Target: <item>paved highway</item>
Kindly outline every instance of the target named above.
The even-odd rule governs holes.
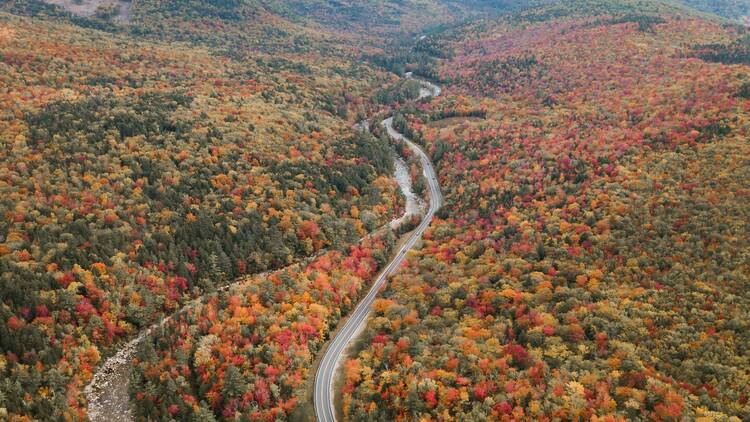
[[[364,299],[360,302],[326,350],[316,374],[314,389],[314,406],[318,420],[322,422],[335,422],[334,391],[334,384],[339,363],[347,347],[351,342],[365,326],[373,303],[378,293],[386,282],[388,276],[397,272],[407,253],[421,237],[424,232],[430,224],[433,217],[442,204],[442,196],[434,169],[429,159],[422,149],[393,128],[393,117],[382,122],[390,137],[397,141],[405,142],[417,155],[421,162],[425,178],[428,182],[430,198],[430,206],[420,224],[412,233],[396,254],[394,258],[375,281],[372,287]],[[434,85],[425,83],[432,92],[433,96],[440,94],[440,88]]]
[[[372,304],[378,292],[385,282],[388,275],[394,273],[403,261],[407,252],[416,242],[428,226],[442,199],[435,173],[429,160],[421,149],[394,129],[391,118],[382,122],[388,133],[393,139],[405,142],[420,158],[430,190],[430,208],[419,226],[411,235],[375,283],[366,297],[358,306],[347,323],[329,347],[318,371],[315,382],[315,409],[320,421],[334,421],[332,386],[337,365],[347,345],[365,325]],[[140,343],[156,329],[170,320],[173,316],[167,317],[143,332],[135,339],[128,343],[102,365],[84,390],[89,402],[88,417],[94,422],[102,421],[113,422],[129,422],[135,420],[130,410],[128,390],[132,360]],[[430,96],[440,95],[440,88],[424,81],[425,91],[431,91]],[[190,302],[174,315],[202,302],[199,298]],[[247,281],[243,279],[229,285],[221,287],[218,291],[224,291]],[[304,260],[309,262],[314,256]]]

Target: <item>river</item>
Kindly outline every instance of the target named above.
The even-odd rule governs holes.
[[[140,344],[158,328],[167,322],[176,314],[200,302],[201,298],[197,298],[185,305],[180,311],[163,319],[158,323],[143,331],[134,339],[124,345],[101,365],[84,391],[88,401],[88,417],[93,422],[128,422],[135,421],[130,406],[129,381],[132,363]],[[405,212],[402,216],[393,220],[390,225],[393,229],[414,216],[421,214],[425,207],[423,201],[413,192],[410,175],[406,164],[402,157],[396,156],[394,177],[398,184],[406,202]],[[428,82],[424,82],[425,97],[440,94],[440,88]],[[221,289],[227,290],[235,285],[247,281],[244,279]],[[389,132],[393,138],[392,126]]]

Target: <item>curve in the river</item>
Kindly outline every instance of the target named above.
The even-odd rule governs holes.
[[[100,367],[84,390],[88,403],[88,418],[93,422],[133,422],[134,418],[130,408],[129,387],[129,378],[133,359],[141,342],[176,315],[200,302],[201,297],[188,303],[176,313],[163,319],[158,323],[143,331],[135,338],[120,348],[117,353],[106,360]],[[415,213],[415,199],[411,189],[411,181],[401,173],[397,162],[397,170],[394,175],[402,192],[406,198],[407,206],[403,216],[391,222],[391,227],[396,227]],[[407,140],[410,146],[417,151],[424,167],[426,161],[429,166],[429,161],[417,146]],[[397,140],[400,135],[391,126],[392,118],[385,123],[389,134]],[[431,95],[439,95],[439,88],[425,82],[425,86],[430,89]],[[219,289],[223,292],[247,280],[244,279]]]
[[[348,346],[366,325],[367,319],[378,293],[385,284],[388,276],[395,273],[404,260],[407,253],[421,237],[424,232],[430,224],[435,214],[442,204],[442,197],[436,174],[428,157],[420,147],[393,128],[393,116],[382,123],[388,134],[393,140],[406,143],[419,158],[429,187],[430,203],[428,210],[418,227],[412,232],[398,251],[393,259],[377,278],[366,296],[357,306],[346,322],[328,346],[318,368],[315,379],[313,400],[318,421],[325,422],[336,422],[336,415],[334,401],[334,388],[338,366]],[[422,82],[430,94],[424,96],[420,95],[420,99],[440,95],[440,88],[428,82]]]

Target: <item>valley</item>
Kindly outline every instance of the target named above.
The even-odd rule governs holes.
[[[112,1],[8,0],[0,2],[0,319],[0,421],[485,421],[743,421],[750,418],[750,336],[750,160],[750,32],[742,20],[749,12],[744,1],[645,0],[401,1],[151,0]]]
[[[358,335],[364,327],[378,293],[384,286],[388,277],[394,274],[405,259],[407,254],[420,238],[431,222],[432,218],[442,204],[442,198],[436,174],[428,157],[418,146],[393,128],[393,117],[381,122],[389,137],[397,142],[406,144],[418,156],[422,166],[424,176],[429,187],[429,207],[418,226],[409,234],[390,262],[375,280],[369,292],[360,302],[337,333],[332,341],[325,350],[315,378],[314,397],[315,412],[319,421],[334,422],[336,418],[334,391],[342,358],[346,353],[348,346]],[[440,88],[435,85],[427,83],[430,93],[426,95],[420,92],[419,99],[440,95]]]

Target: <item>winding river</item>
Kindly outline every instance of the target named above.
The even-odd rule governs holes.
[[[430,201],[429,207],[418,227],[409,235],[392,260],[376,279],[368,293],[357,306],[329,344],[321,361],[316,374],[313,397],[315,410],[318,421],[325,422],[336,422],[336,417],[334,388],[340,362],[350,344],[365,327],[374,302],[380,290],[386,283],[387,277],[397,272],[407,253],[416,243],[430,224],[435,214],[442,204],[442,196],[434,169],[427,155],[422,149],[393,127],[393,116],[382,122],[388,134],[394,141],[405,143],[419,158],[423,169],[423,173],[429,187]],[[419,99],[440,95],[441,91],[439,87],[428,82],[422,81],[423,89]]]
[[[414,244],[428,226],[441,201],[440,193],[434,171],[425,153],[418,146],[393,129],[391,118],[382,123],[393,140],[405,142],[419,157],[430,188],[430,206],[420,225],[409,237],[396,256],[372,287],[366,298],[362,301],[327,350],[317,375],[315,387],[315,408],[320,420],[334,420],[331,388],[336,366],[345,347],[364,326],[371,305],[387,277],[395,271],[403,260],[406,253]],[[127,343],[103,363],[84,390],[88,403],[88,417],[93,422],[130,422],[135,420],[130,408],[129,387],[129,378],[133,360],[140,344],[156,330],[181,312],[201,302],[201,297],[189,302],[180,310],[143,331],[134,339]],[[408,168],[401,157],[396,157],[394,177],[406,199],[406,207],[404,215],[390,223],[391,227],[396,227],[414,215],[419,214],[424,207],[420,199],[413,193]],[[424,87],[420,95],[420,99],[440,95],[440,88],[428,82],[422,82]],[[327,392],[319,397],[319,381],[328,385]],[[244,279],[219,289],[225,291],[248,280]],[[325,414],[332,417],[321,416],[321,408],[331,410]]]

